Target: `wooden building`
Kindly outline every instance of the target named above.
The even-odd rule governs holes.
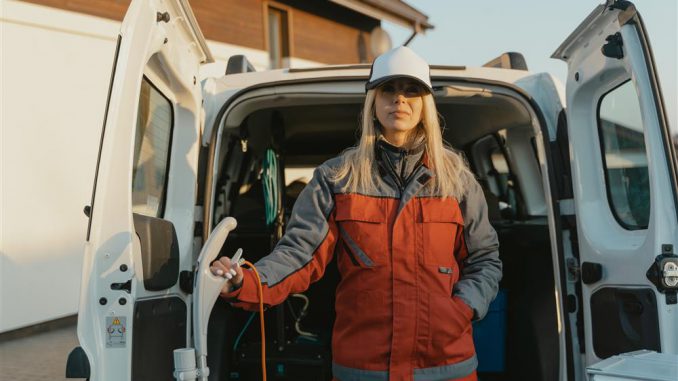
[[[206,39],[220,43],[268,52],[268,68],[297,66],[293,62],[309,62],[327,64],[339,64],[371,62],[376,54],[383,50],[381,21],[385,20],[409,28],[415,33],[422,33],[433,27],[428,21],[428,17],[401,0],[195,0],[190,3]],[[26,0],[29,2],[120,21],[124,16],[130,0]]]

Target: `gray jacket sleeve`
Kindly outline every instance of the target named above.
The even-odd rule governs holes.
[[[334,200],[332,188],[327,180],[324,167],[321,166],[315,169],[313,177],[300,194],[295,203],[284,235],[273,250],[271,254],[258,261],[256,265],[262,276],[262,282],[267,283],[269,287],[273,287],[291,275],[296,273],[309,264],[316,255],[328,256],[331,258],[323,258],[323,264],[331,259],[336,238],[332,228],[334,224],[330,219],[330,214],[334,207]],[[330,247],[323,247],[324,244]]]
[[[496,232],[490,224],[488,219],[487,206],[483,191],[478,182],[474,180],[460,203],[464,224],[462,241],[456,255],[460,262],[461,272],[460,278],[454,288],[454,294],[460,298],[474,310],[474,320],[482,319],[486,314],[490,303],[497,295],[499,282],[502,276],[502,264],[499,258],[499,244]]]

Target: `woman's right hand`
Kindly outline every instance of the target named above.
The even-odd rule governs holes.
[[[230,280],[230,282],[225,283],[223,289],[220,291],[223,293],[228,293],[230,290],[229,283],[236,288],[240,287],[242,285],[243,277],[243,270],[238,264],[232,263],[230,258],[225,256],[214,261],[210,267],[211,272],[215,275],[224,277]]]

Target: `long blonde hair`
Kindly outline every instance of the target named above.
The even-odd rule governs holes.
[[[438,114],[432,94],[423,95],[422,121],[410,135],[411,140],[423,134],[425,138],[425,151],[428,157],[428,166],[434,175],[429,185],[433,193],[445,197],[453,197],[460,199],[474,177],[462,155],[444,143],[438,118]],[[374,122],[375,116],[374,105],[377,91],[373,89],[367,92],[361,117],[361,134],[358,144],[342,153],[344,160],[331,176],[331,180],[340,181],[347,177],[343,191],[351,193],[363,192],[370,193],[376,193],[377,185],[374,180],[376,171],[375,162],[375,144],[381,133],[378,126]]]

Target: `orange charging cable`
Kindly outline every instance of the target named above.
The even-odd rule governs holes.
[[[262,371],[263,381],[267,381],[266,365],[265,330],[264,314],[263,299],[263,291],[260,278],[255,266],[250,262],[245,260],[242,264],[252,269],[254,273],[257,280],[258,291],[259,301],[260,325],[261,335],[261,353]]]

